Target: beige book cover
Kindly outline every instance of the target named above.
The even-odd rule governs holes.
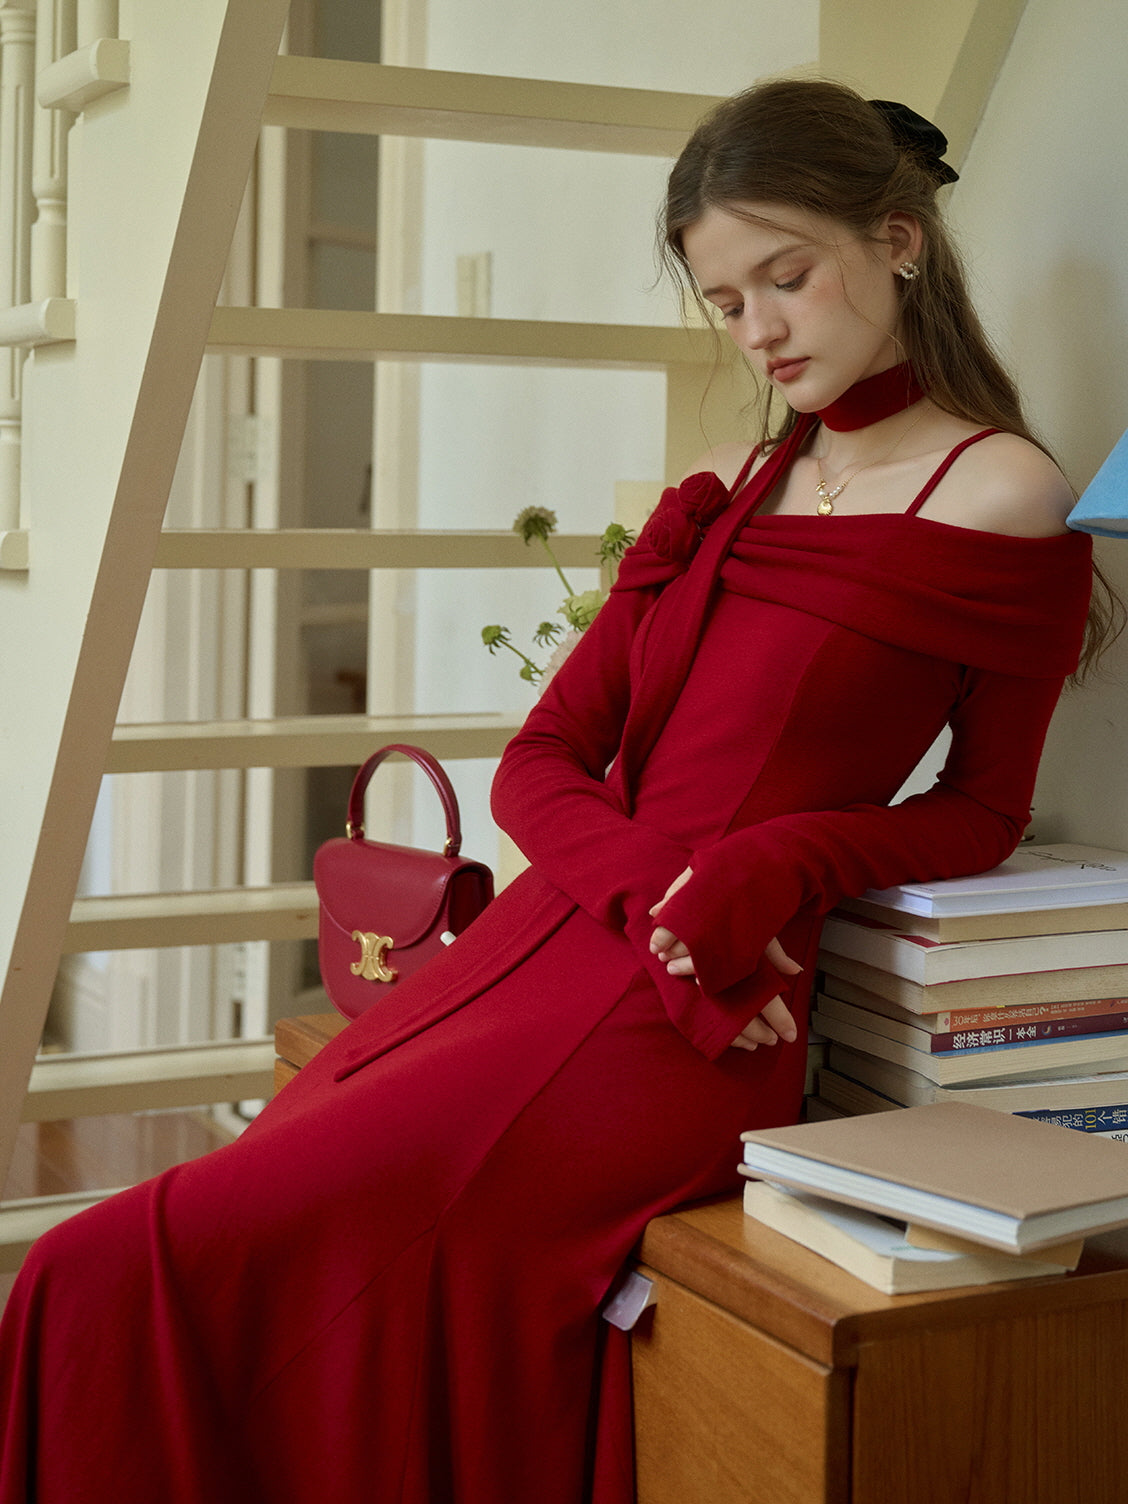
[[[1061,1265],[1031,1256],[1002,1253],[969,1243],[959,1250],[923,1248],[909,1242],[902,1225],[859,1209],[759,1181],[749,1181],[744,1188],[744,1212],[887,1294],[893,1294],[1050,1276],[1062,1273]]]
[[[744,1172],[933,1227],[1010,1251],[1029,1250],[1128,1223],[1128,1153],[1116,1142],[960,1102],[944,1102],[832,1121],[744,1133]]]

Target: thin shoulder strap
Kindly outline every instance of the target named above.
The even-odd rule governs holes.
[[[1002,431],[996,428],[987,428],[970,436],[953,448],[947,455],[905,512],[907,516],[915,515],[932,493],[955,461],[967,448],[985,438]]]
[[[739,494],[747,479],[752,466],[760,452],[760,445],[754,446],[742,467],[729,491],[729,498],[730,502]]]

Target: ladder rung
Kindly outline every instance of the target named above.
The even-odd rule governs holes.
[[[29,532],[25,529],[0,532],[0,570],[23,572],[28,570],[30,561]]]
[[[207,345],[214,354],[336,360],[395,359],[419,360],[440,359],[469,363],[533,364],[598,368],[661,369],[673,365],[714,365],[719,347],[716,330],[675,326],[617,325],[292,308],[222,306],[215,308]]]
[[[98,39],[85,47],[61,57],[40,72],[37,82],[37,96],[41,106],[79,112],[94,101],[129,85],[131,74],[131,52],[129,40],[107,37]]]
[[[26,347],[31,348],[49,344],[72,342],[75,338],[76,303],[73,299],[50,297],[35,303],[19,305],[0,311],[0,346]]]
[[[513,531],[396,531],[333,529],[247,530],[231,529],[166,530],[160,537],[155,563],[160,568],[374,569],[445,568],[529,568],[552,567],[542,548],[528,546]],[[599,538],[593,535],[553,535],[552,548],[562,567],[598,567]]]
[[[710,96],[283,55],[276,61],[263,122],[303,129],[421,137],[674,157],[698,121],[719,99]]]
[[[92,1192],[83,1192],[8,1201],[0,1205],[0,1273],[12,1273],[18,1271],[33,1242],[45,1233],[70,1217],[97,1204],[115,1192],[109,1189]]]
[[[376,747],[389,742],[407,742],[420,745],[441,759],[496,758],[520,725],[520,717],[497,715],[318,716],[224,722],[125,724],[116,727],[104,772],[109,773],[228,768],[358,766]]]
[[[270,1096],[273,1089],[274,1044],[270,1039],[219,1042],[145,1050],[40,1058],[33,1067],[22,1116],[24,1122],[49,1121],[81,1116],[211,1104]]]
[[[314,884],[306,882],[255,888],[88,897],[75,900],[63,947],[64,953],[262,941],[306,939],[317,935],[318,902]]]

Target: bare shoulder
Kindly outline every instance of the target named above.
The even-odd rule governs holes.
[[[703,472],[716,474],[726,487],[732,486],[748,458],[753,446],[739,442],[730,442],[718,445],[702,454],[686,472],[686,476]]]
[[[1065,519],[1075,503],[1075,496],[1058,466],[1037,446],[1016,434],[997,433],[971,446],[961,454],[922,509],[922,515],[967,528],[1023,537],[1044,537],[1066,533]]]

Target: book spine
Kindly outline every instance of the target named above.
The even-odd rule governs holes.
[[[1115,996],[1055,1002],[1005,1003],[994,1006],[946,1010],[924,1014],[901,1007],[872,991],[827,972],[821,978],[821,992],[825,995],[915,1028],[935,1033],[945,1033],[1032,1022],[1047,1022],[1128,1012],[1128,996]]]
[[[839,918],[832,914],[825,921],[821,944],[827,951],[892,973],[923,985],[1075,969],[1093,965],[1118,965],[1128,963],[1128,939],[1122,931],[1105,931],[1082,934],[1043,934],[1026,937],[964,942],[942,942],[897,930],[861,916]]]
[[[982,1046],[975,1049],[940,1053],[921,1050],[856,1025],[814,1011],[811,1021],[827,1037],[852,1049],[900,1065],[940,1085],[966,1085],[1000,1076],[1023,1075],[1043,1068],[1060,1076],[1072,1065],[1119,1071],[1128,1070],[1128,1040],[1124,1034],[1081,1036],[1077,1038]]]
[[[1128,998],[1121,997],[1046,1004],[1014,1004],[1003,1008],[954,1010],[931,1016],[937,1032],[958,1032],[975,1029],[994,1028],[1004,1016],[1008,1026],[1033,1022],[1040,1023],[1100,1017],[1128,1011]],[[1120,1027],[1110,1023],[1109,1028]]]
[[[929,1053],[967,1052],[988,1047],[1024,1044],[1040,1044],[1051,1040],[1087,1034],[1114,1034],[1128,1029],[1128,1013],[1113,1013],[1056,1020],[998,1025],[985,1028],[974,1028],[929,1035]]]
[[[1054,1003],[1062,1001],[1091,1000],[1097,996],[1128,992],[1128,965],[1087,967],[920,985],[888,971],[821,949],[818,954],[819,968],[914,1013],[939,1013],[987,1003],[1007,1007],[1019,1002]]]
[[[1056,1126],[1128,1140],[1128,1103],[1098,1107],[1075,1109],[1031,1109],[1018,1112],[1013,1115],[1027,1117]]]

